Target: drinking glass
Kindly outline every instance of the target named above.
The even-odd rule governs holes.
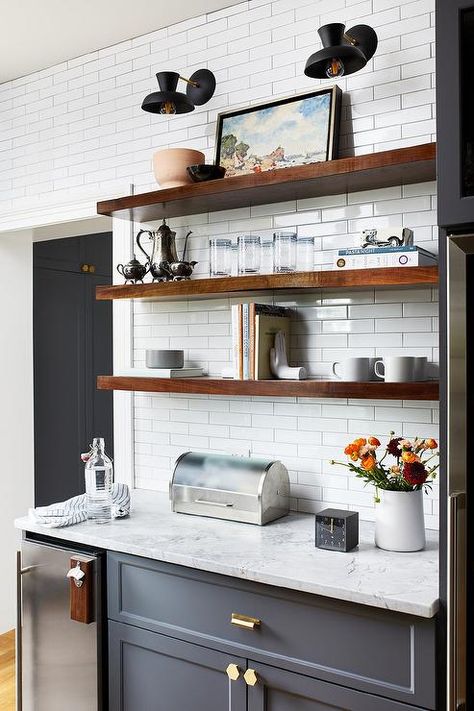
[[[261,262],[261,238],[257,235],[240,235],[238,238],[238,270],[240,275],[255,274],[260,272]]]
[[[225,238],[212,238],[209,240],[210,256],[210,277],[223,277],[231,275],[232,265],[232,243],[231,239]]]
[[[274,269],[273,252],[273,238],[267,239],[262,239],[261,246],[261,272],[267,274],[272,274]]]
[[[297,237],[295,232],[275,232],[273,238],[274,264],[274,272],[279,273],[283,273],[294,272],[296,269],[296,253]]]
[[[298,237],[297,242],[297,265],[298,271],[312,271],[314,268],[314,237]]]

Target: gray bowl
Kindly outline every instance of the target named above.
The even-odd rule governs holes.
[[[169,369],[174,368],[183,368],[184,364],[184,350],[168,350],[146,349],[146,366],[149,368],[165,368]]]

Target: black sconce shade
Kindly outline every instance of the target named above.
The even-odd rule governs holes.
[[[142,109],[150,113],[167,114],[180,114],[193,111],[196,105],[202,105],[208,102],[214,93],[216,84],[215,78],[212,72],[206,69],[202,69],[193,73],[190,79],[185,79],[175,72],[160,72],[156,74],[157,79],[160,90],[147,95],[142,103]],[[179,78],[187,83],[186,94],[176,91]]]
[[[324,48],[311,55],[306,63],[304,73],[311,78],[335,78],[354,73],[363,68],[375,53],[378,41],[375,31],[367,25],[358,25],[345,32],[345,25],[338,23],[333,23],[321,27],[318,31]]]

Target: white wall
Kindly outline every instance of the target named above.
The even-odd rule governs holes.
[[[356,509],[365,520],[374,518],[374,492],[345,468],[329,465],[329,459],[344,460],[343,447],[356,437],[376,435],[383,443],[391,429],[404,436],[438,437],[438,403],[424,401],[291,398],[176,396],[144,394],[135,396],[135,471],[137,487],[166,491],[175,458],[189,449],[280,458],[290,471],[292,508],[309,513],[329,506]],[[438,289],[427,288],[323,291],[304,295],[260,294],[253,298],[221,298],[210,301],[134,302],[134,360],[137,367],[145,367],[145,348],[184,348],[187,362],[204,367],[207,373],[218,376],[231,361],[230,304],[248,300],[269,301],[295,308],[290,355],[295,364],[304,364],[313,377],[332,378],[332,363],[351,356],[419,355],[428,357],[431,378],[438,376]],[[233,210],[169,221],[182,238],[189,226],[192,230],[190,259],[199,260],[198,275],[208,273],[208,235],[225,235],[235,239],[239,232],[258,234],[268,238],[276,228],[295,229],[299,235],[314,235],[316,268],[331,268],[338,248],[356,246],[360,230],[375,225],[403,225],[413,227],[417,243],[434,252],[437,248],[434,231],[435,183],[426,183],[377,190]],[[438,485],[424,499],[426,525],[438,528]]]
[[[126,194],[131,181],[141,190],[155,186],[150,158],[154,149],[183,145],[202,149],[212,159],[217,111],[317,87],[325,82],[304,77],[303,70],[306,58],[320,46],[317,27],[330,21],[371,24],[380,36],[376,55],[365,69],[338,82],[345,92],[341,147],[343,153],[364,153],[429,141],[434,138],[434,0],[247,0],[229,8],[206,15],[139,37],[0,86],[0,213],[80,200]],[[174,70],[185,76],[206,65],[216,73],[217,90],[210,102],[189,114],[164,118],[141,111],[141,101],[156,86],[155,71]]]
[[[0,390],[1,396],[0,419],[0,449],[2,453],[2,470],[0,478],[0,493],[2,514],[0,518],[0,568],[2,572],[0,590],[0,634],[14,627],[16,594],[15,585],[15,552],[19,538],[12,524],[13,518],[24,514],[33,501],[33,355],[32,320],[32,233],[28,231],[2,235],[0,242],[0,262],[2,266],[2,277],[0,281]]]
[[[155,149],[183,145],[202,149],[212,159],[217,111],[318,87],[323,82],[307,79],[302,72],[307,56],[319,47],[316,27],[331,21],[372,24],[379,36],[379,47],[373,60],[361,71],[338,82],[344,92],[341,134],[341,154],[365,153],[434,140],[434,0],[248,0],[218,12],[196,18],[105,49],[0,86],[0,224],[5,224],[12,214],[40,215],[51,207],[82,203],[89,207],[98,198],[125,194],[133,181],[138,190],[154,188],[150,157]],[[231,415],[244,406],[238,399],[149,397],[137,401],[137,427],[135,441],[137,484],[161,489],[175,451],[195,447],[235,450],[253,443],[279,450],[290,466],[295,507],[308,511],[328,502],[359,508],[365,517],[373,516],[369,494],[358,490],[356,482],[327,471],[324,464],[348,435],[368,428],[382,432],[393,425],[407,433],[436,431],[437,407],[428,403],[269,402],[262,399],[251,401],[241,418],[252,431],[243,437]],[[192,246],[200,261],[198,273],[206,272],[205,242],[209,234],[235,234],[242,230],[269,233],[280,219],[316,234],[319,267],[329,262],[334,249],[353,244],[359,230],[369,225],[403,224],[414,227],[417,241],[429,246],[435,236],[434,185],[394,188],[377,194],[341,196],[324,200],[172,221],[182,233],[189,222],[195,233]],[[310,331],[300,345],[311,354],[311,368],[319,368],[347,349],[367,348],[380,354],[385,345],[425,353],[437,362],[436,294],[424,289],[415,294],[368,292],[366,305],[343,300],[360,297],[323,293],[304,303]],[[198,316],[192,305],[136,311],[135,327],[137,363],[147,342],[173,341],[178,324],[184,338],[193,340],[199,319],[204,319],[201,346],[187,339],[185,345],[196,360],[210,364],[208,349],[222,350],[215,363],[227,360],[227,303],[223,299]],[[156,70],[177,69],[185,76],[203,65],[216,73],[217,91],[210,103],[187,115],[167,118],[148,115],[140,109],[142,98],[154,88]],[[25,430],[31,434],[31,376],[26,365],[14,389],[7,368],[0,369],[7,390],[1,390],[7,404],[1,415],[7,441],[17,436],[26,441]],[[0,300],[2,340],[30,338],[31,320],[24,309],[14,318],[29,290],[20,290],[15,276],[15,298],[10,291]],[[29,483],[17,504],[12,497],[12,514],[24,512],[32,491]],[[5,489],[20,494],[19,476],[5,474]],[[436,527],[436,495],[427,501],[428,523]],[[21,466],[28,467],[30,437],[22,450]],[[21,357],[13,357],[10,340],[3,358],[21,365]],[[411,332],[395,321],[402,316],[410,319]],[[15,322],[13,336],[3,325]],[[329,307],[338,309],[339,318],[331,317]],[[10,414],[19,407],[24,416]],[[8,539],[2,537],[2,556]],[[18,256],[15,243],[11,260]],[[0,286],[5,291],[10,276]],[[364,305],[370,314],[362,318]],[[214,338],[223,338],[220,348]]]

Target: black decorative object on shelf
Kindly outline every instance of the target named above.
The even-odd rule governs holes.
[[[315,515],[315,543],[316,547],[328,550],[347,552],[351,550],[357,546],[359,542],[359,516],[357,512],[351,512],[346,510],[332,509],[327,508]]]
[[[224,178],[226,170],[223,166],[211,164],[201,164],[197,165],[192,165],[187,167],[187,171],[194,182],[202,182]]]
[[[119,274],[123,276],[126,284],[130,282],[136,284],[142,282],[149,270],[149,262],[144,265],[137,260],[134,254],[133,257],[126,265],[118,264],[116,268]]]
[[[209,69],[200,69],[193,73],[188,80],[175,72],[164,71],[156,74],[159,90],[146,96],[142,103],[142,109],[147,112],[167,115],[187,113],[193,111],[195,107],[207,103],[213,96],[216,85],[214,74]],[[179,79],[187,83],[186,93],[176,91]]]
[[[366,25],[357,25],[345,32],[345,25],[341,23],[332,23],[322,26],[318,31],[324,47],[310,56],[306,63],[304,74],[312,78],[329,78],[333,79],[357,72],[364,67],[374,54],[377,48],[378,41],[376,32],[370,27]]]

